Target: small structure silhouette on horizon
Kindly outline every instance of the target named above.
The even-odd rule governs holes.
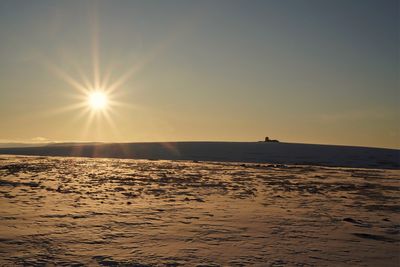
[[[270,139],[267,135],[265,138],[265,141],[263,142],[272,142],[279,143],[279,140],[274,139]]]

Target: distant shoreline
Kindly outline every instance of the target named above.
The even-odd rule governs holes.
[[[400,150],[395,149],[377,148],[358,147],[331,145],[298,144],[294,143],[254,142],[211,142],[165,142],[131,143],[61,143],[30,147],[18,147],[0,148],[0,154],[43,156],[64,156],[100,158],[141,159],[166,160],[185,160],[235,162],[262,163],[283,164],[313,165],[339,167],[390,169],[400,169]]]

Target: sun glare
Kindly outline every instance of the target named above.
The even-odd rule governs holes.
[[[107,105],[107,96],[104,92],[98,91],[94,92],[92,92],[89,96],[89,104],[92,109],[104,109]]]

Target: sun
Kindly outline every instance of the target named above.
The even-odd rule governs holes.
[[[93,91],[95,92],[91,92],[88,97],[88,102],[90,107],[95,110],[105,109],[108,103],[108,98],[106,94],[104,92],[100,91]]]

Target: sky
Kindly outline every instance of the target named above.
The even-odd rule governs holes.
[[[105,1],[64,0],[0,0],[0,142],[83,141],[130,142],[177,141],[252,141],[263,140],[265,136],[287,142],[347,145],[400,148],[399,32],[400,28],[399,1],[385,0],[263,0],[219,1],[203,0],[154,0],[144,1],[122,0]],[[104,110],[94,110],[88,103],[88,91],[107,91],[108,104]]]

